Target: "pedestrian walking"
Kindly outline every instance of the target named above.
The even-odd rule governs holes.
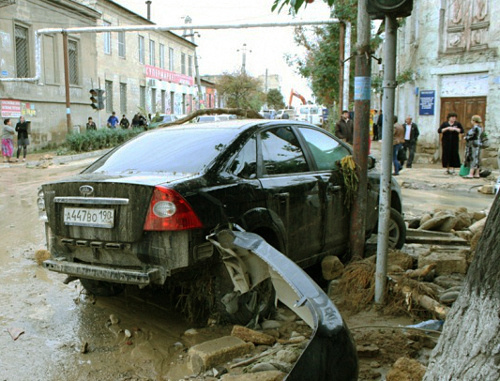
[[[441,140],[442,144],[442,167],[446,169],[447,174],[455,174],[455,168],[460,168],[459,146],[460,134],[464,134],[464,130],[461,124],[457,120],[457,114],[452,112],[447,115],[447,121],[443,122],[439,128],[438,133],[442,134]]]
[[[398,159],[398,155],[399,151],[402,147],[404,142],[405,131],[402,125],[397,122],[397,116],[394,116],[394,121],[393,144],[393,157],[394,171],[393,175],[397,176],[402,167]]]
[[[382,140],[383,134],[382,136],[383,124],[383,113],[381,109],[377,120],[378,140]]]
[[[343,110],[342,112],[341,119],[336,123],[335,130],[335,135],[340,139],[352,145],[353,143],[353,123],[349,116],[349,110]]]
[[[130,123],[128,119],[127,119],[125,114],[123,114],[122,119],[120,121],[120,127],[123,129],[128,129],[130,125]]]
[[[407,116],[405,120],[405,124],[403,126],[405,130],[405,136],[404,141],[403,150],[405,150],[405,157],[408,157],[406,167],[408,168],[412,168],[412,164],[414,159],[414,157],[416,150],[417,142],[419,135],[419,130],[417,124],[412,122],[412,116]]]
[[[29,121],[28,123],[22,115],[16,125],[15,130],[17,133],[17,146],[18,146],[17,150],[16,161],[20,161],[19,160],[21,149],[23,150],[23,162],[26,161],[27,150],[27,146],[30,144],[28,135],[29,131]]]
[[[378,124],[379,115],[380,117],[379,111],[375,110],[374,111],[372,128],[373,130],[373,135],[372,140],[374,141],[378,141],[379,139]]]
[[[119,121],[116,115],[115,111],[113,111],[111,115],[109,117],[107,121],[107,126],[112,129],[115,129],[116,127],[119,123]]]
[[[2,130],[1,141],[1,146],[3,161],[6,162],[12,163],[11,156],[12,158],[14,148],[13,139],[16,130],[12,127],[12,123],[10,118],[4,119],[4,125]]]
[[[86,131],[95,130],[97,129],[95,122],[94,122],[92,117],[88,117],[88,122],[86,124]]]
[[[481,135],[483,131],[481,124],[482,124],[482,120],[479,115],[475,115],[470,119],[473,126],[467,133],[465,137],[466,142],[466,146],[464,158],[464,165],[471,169],[468,175],[463,178],[479,178],[480,166],[480,157],[482,144],[481,139]]]

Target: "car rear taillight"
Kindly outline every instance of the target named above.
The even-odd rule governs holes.
[[[144,230],[151,231],[174,231],[191,229],[202,228],[202,224],[198,217],[194,212],[186,200],[178,193],[171,189],[159,186],[156,186],[152,196],[149,208],[144,225]]]

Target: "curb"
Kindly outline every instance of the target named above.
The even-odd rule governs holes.
[[[64,156],[65,155],[59,156],[55,156],[50,159],[53,164],[65,164],[74,161],[82,160],[84,159],[103,156],[112,149],[104,149],[102,150],[87,152],[81,154],[77,154]],[[41,161],[45,159],[41,158],[36,161],[30,161],[26,162],[26,166],[36,166]]]

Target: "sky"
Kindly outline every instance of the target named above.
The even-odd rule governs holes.
[[[305,55],[305,51],[293,42],[294,31],[293,27],[280,27],[276,28],[199,30],[200,38],[196,37],[197,50],[200,75],[215,75],[227,72],[232,73],[241,70],[243,44],[246,44],[246,72],[253,77],[264,75],[267,69],[269,75],[278,74],[281,78],[282,93],[287,104],[291,88],[313,102],[312,93],[305,79],[300,77],[285,61],[285,54]],[[294,18],[288,14],[288,9],[284,8],[280,14],[270,11],[274,0],[152,0],[151,9],[151,20],[159,25],[179,25],[184,23],[184,17],[188,15],[192,20],[192,24],[225,24],[269,22],[299,20],[323,20],[329,18],[330,9],[322,0],[317,0],[300,11],[298,16]],[[147,16],[147,8],[144,0],[113,0],[117,3],[145,17]],[[294,106],[301,102],[294,98]],[[183,34],[177,30],[176,34]]]

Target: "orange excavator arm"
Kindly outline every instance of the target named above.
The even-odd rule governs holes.
[[[291,90],[289,101],[289,108],[293,107],[292,106],[292,100],[294,96],[300,99],[301,100],[303,105],[307,104],[307,103],[304,97],[292,89]]]

